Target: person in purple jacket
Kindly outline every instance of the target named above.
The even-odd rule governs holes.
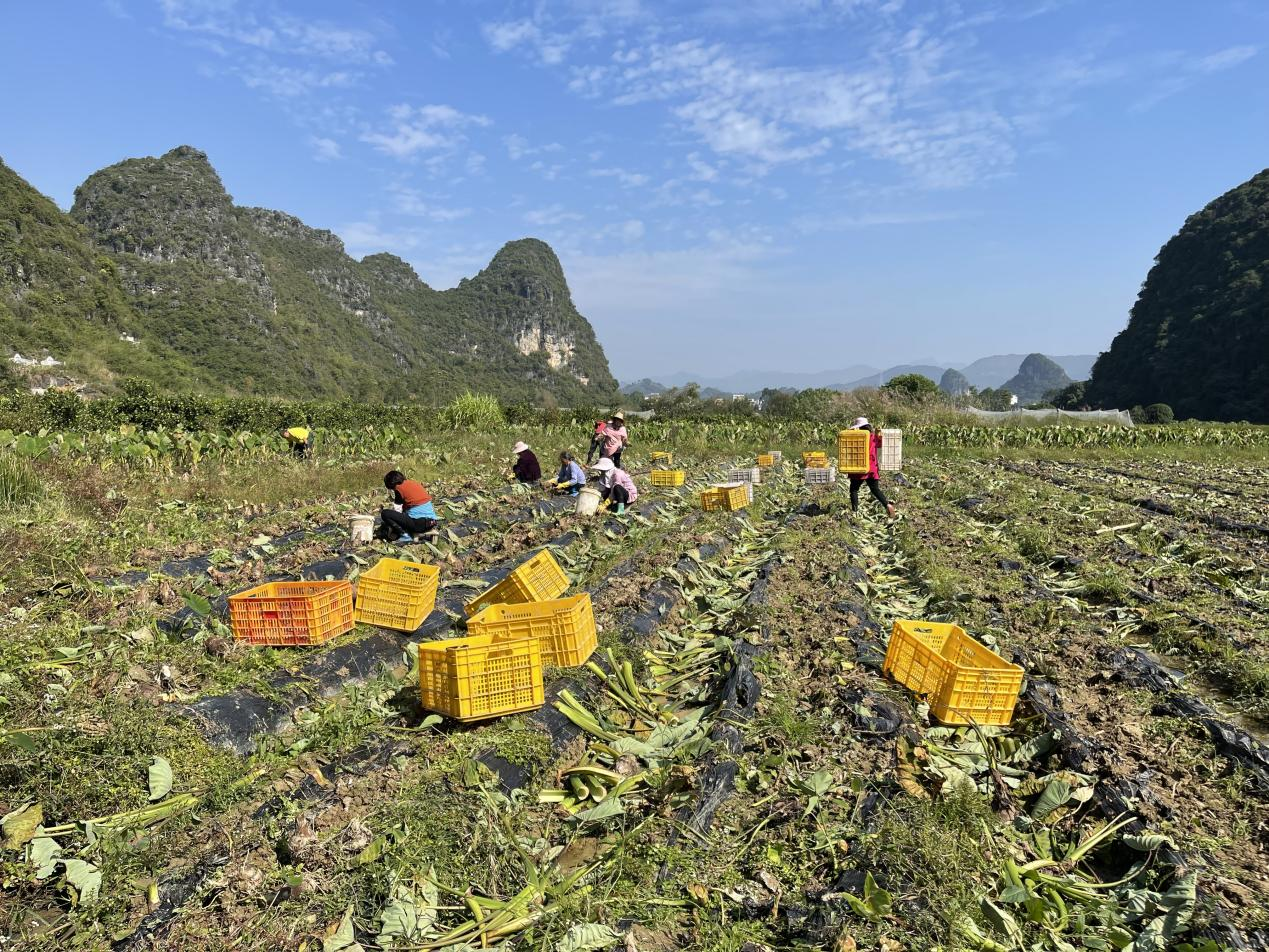
[[[591,470],[599,474],[598,484],[603,501],[616,505],[616,515],[624,514],[626,505],[638,500],[638,492],[633,481],[627,473],[616,466],[611,458],[605,457],[597,461]]]

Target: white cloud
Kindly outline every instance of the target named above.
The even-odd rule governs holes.
[[[560,204],[556,203],[551,205],[531,210],[523,215],[523,219],[526,223],[540,227],[550,227],[572,221],[580,221],[583,216],[575,212],[570,211]]]
[[[398,253],[419,247],[423,243],[424,233],[417,229],[384,229],[376,220],[362,220],[348,223],[336,231],[344,241],[349,254],[358,257],[383,251]]]
[[[318,161],[332,161],[342,158],[340,146],[336,141],[330,138],[315,136],[311,136],[308,141],[313,151],[313,158]]]
[[[543,64],[554,65],[561,63],[567,54],[571,43],[569,36],[544,31],[534,20],[518,20],[486,23],[482,25],[482,32],[490,46],[497,52],[508,52],[523,46],[531,49]]]
[[[1133,111],[1146,111],[1161,102],[1190,88],[1200,82],[1206,76],[1236,67],[1256,56],[1259,50],[1256,46],[1238,45],[1202,56],[1164,56],[1160,66],[1166,71],[1164,76],[1156,81],[1152,90],[1134,104]]]
[[[1200,58],[1194,62],[1193,67],[1196,71],[1205,73],[1218,71],[1234,67],[1254,57],[1258,52],[1257,46],[1241,45],[1228,48]]]
[[[592,177],[603,178],[612,178],[624,187],[639,187],[648,183],[649,177],[645,174],[631,172],[621,168],[614,167],[610,168],[598,168],[589,170],[588,175]]]
[[[384,153],[399,159],[413,158],[421,153],[452,150],[466,140],[464,129],[474,126],[481,127],[490,125],[490,120],[483,115],[466,114],[447,105],[428,105],[416,107],[403,104],[389,108],[389,127],[386,131],[368,132],[362,135],[362,140]]]
[[[284,66],[266,62],[260,62],[253,65],[234,70],[248,88],[258,89],[280,98],[291,98],[307,94],[320,89],[345,88],[355,84],[358,74],[342,71],[328,71]]]
[[[535,146],[526,138],[518,134],[511,134],[503,138],[503,143],[507,150],[508,155],[514,162],[525,157],[554,152],[562,151],[563,147],[559,142],[551,142],[543,145]]]
[[[417,189],[399,183],[389,186],[389,192],[393,199],[393,209],[400,214],[425,218],[438,222],[451,222],[471,215],[471,208],[452,208],[436,204]]]
[[[373,32],[359,28],[343,26],[326,21],[259,11],[248,3],[239,3],[234,0],[160,0],[159,4],[166,28],[215,38],[222,41],[270,52],[330,59],[348,63],[363,63],[383,66],[392,65],[392,57],[379,47]]]

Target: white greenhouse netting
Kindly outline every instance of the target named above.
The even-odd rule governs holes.
[[[1086,422],[1116,424],[1133,427],[1133,421],[1129,412],[1125,410],[1105,410],[1069,411],[1054,409],[1018,409],[1007,411],[987,411],[967,406],[964,411],[986,422],[1030,421],[1039,422]]]

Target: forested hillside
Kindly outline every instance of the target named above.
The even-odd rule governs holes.
[[[1086,397],[1096,405],[1116,407],[1168,403],[1179,417],[1269,423],[1269,215],[1269,170],[1265,170],[1190,217],[1179,232],[1162,247],[1132,310],[1129,323],[1095,364]]]
[[[483,272],[448,291],[432,290],[405,262],[387,253],[354,260],[338,237],[276,210],[236,207],[204,153],[182,146],[158,158],[130,159],[97,172],[79,187],[69,216],[0,164],[0,320],[9,352],[61,360],[67,376],[108,389],[122,376],[139,375],[178,389],[309,398],[347,398],[372,401],[440,400],[472,387],[505,399],[583,403],[610,398],[617,387],[590,324],[575,309],[560,263],[548,245],[530,238],[508,243]]]

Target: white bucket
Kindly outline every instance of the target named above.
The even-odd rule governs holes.
[[[374,517],[367,515],[353,515],[350,520],[350,536],[353,544],[363,544],[371,542],[373,537]]]
[[[598,511],[602,498],[600,491],[592,486],[583,486],[578,493],[575,509],[576,515],[592,516]]]

